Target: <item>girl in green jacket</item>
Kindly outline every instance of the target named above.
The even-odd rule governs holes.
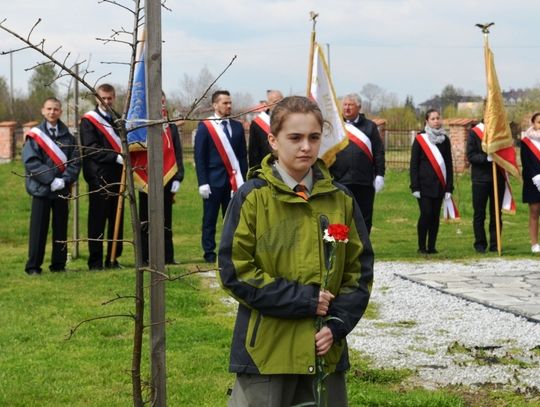
[[[332,180],[324,163],[317,158],[323,134],[324,120],[318,105],[304,97],[292,96],[279,101],[272,113],[268,140],[274,154],[266,156],[259,167],[252,168],[247,181],[235,194],[227,211],[219,251],[219,277],[223,288],[240,303],[233,335],[229,369],[237,375],[228,406],[289,406],[314,401],[321,365],[328,376],[323,381],[331,398],[330,406],[347,406],[344,371],[349,367],[347,352],[346,336],[358,323],[368,304],[373,276],[373,252],[362,216],[350,192]],[[349,228],[347,243],[336,245],[332,262],[323,237],[331,224],[342,224]]]

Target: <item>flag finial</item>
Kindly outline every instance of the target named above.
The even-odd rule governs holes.
[[[313,23],[313,31],[315,31],[316,20],[319,15],[319,13],[317,13],[314,11],[310,11],[310,19]]]
[[[482,29],[482,33],[487,34],[489,34],[489,27],[493,26],[496,23],[492,22],[490,23],[481,24],[479,23],[474,25]]]

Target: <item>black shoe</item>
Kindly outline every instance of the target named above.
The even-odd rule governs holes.
[[[429,254],[438,254],[439,252],[434,248],[430,249],[428,249],[427,252]]]
[[[216,261],[216,255],[213,253],[209,253],[211,254],[206,254],[204,255],[204,259],[206,263],[215,263]]]
[[[35,269],[33,270],[26,270],[25,272],[30,276],[37,276],[41,275],[41,271],[39,270],[35,270]]]
[[[105,268],[108,269],[117,269],[124,268],[119,264],[120,263],[116,260],[112,262],[108,261],[105,262]]]
[[[417,251],[417,253],[422,254],[426,254],[429,252],[425,249],[419,248]]]
[[[486,248],[483,246],[476,246],[474,247],[476,252],[479,253],[486,253]]]
[[[498,252],[498,251],[497,247],[490,247],[489,250],[491,252]]]
[[[50,272],[64,272],[67,270],[64,268],[49,268]]]
[[[167,261],[165,261],[166,266],[167,265],[178,265],[181,263],[179,262],[174,259],[171,260]]]

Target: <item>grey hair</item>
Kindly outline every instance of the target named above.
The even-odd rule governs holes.
[[[346,100],[351,100],[355,101],[357,105],[361,107],[362,105],[362,101],[360,96],[356,93],[351,93],[346,95],[341,99]]]

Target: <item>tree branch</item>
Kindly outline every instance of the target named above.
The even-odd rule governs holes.
[[[131,314],[114,314],[102,316],[95,317],[91,318],[81,321],[76,325],[72,328],[71,328],[66,340],[70,340],[76,332],[83,324],[91,322],[97,320],[113,318],[124,317],[135,319],[134,315],[130,313]]]

